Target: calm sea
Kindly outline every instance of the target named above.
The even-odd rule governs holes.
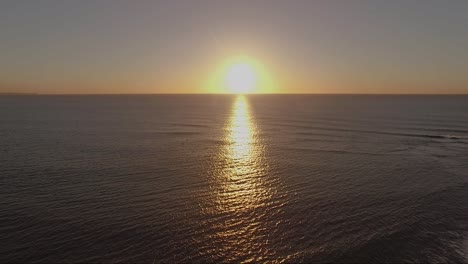
[[[467,262],[468,252],[468,96],[275,95],[230,96],[226,95],[137,95],[129,96],[0,96],[0,262],[204,262]]]

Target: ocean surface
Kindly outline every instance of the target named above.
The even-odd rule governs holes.
[[[316,262],[379,262],[384,263],[419,262],[468,262],[468,96],[289,95],[120,95],[116,96],[0,96],[0,262],[130,262],[134,263],[183,262],[266,262],[277,263]]]

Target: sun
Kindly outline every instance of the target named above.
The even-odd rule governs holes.
[[[228,57],[221,63],[217,65],[207,81],[205,88],[208,93],[219,93],[242,94],[273,93],[276,91],[276,84],[266,69],[265,65],[258,60],[250,56],[241,55]]]
[[[245,63],[236,63],[231,66],[227,69],[226,78],[225,76],[226,85],[230,92],[240,94],[253,92],[255,90],[257,81],[257,74],[254,67],[252,65]]]

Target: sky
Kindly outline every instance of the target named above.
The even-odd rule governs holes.
[[[239,0],[235,1],[221,0],[32,0],[2,0],[0,4],[0,92],[25,93],[91,94],[124,93],[203,93],[216,91],[208,87],[209,80],[230,57],[243,56],[250,58],[261,66],[272,87],[268,92],[283,93],[401,93],[406,94],[429,93],[468,93],[468,0],[391,0],[302,0]]]

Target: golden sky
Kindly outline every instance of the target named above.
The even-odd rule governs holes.
[[[255,93],[468,93],[468,53],[465,49],[468,45],[468,2],[427,0],[415,1],[341,1],[337,0],[321,1],[240,0],[232,1],[199,0],[195,1],[128,1],[124,0],[94,1],[45,1],[8,1],[0,4],[0,31],[2,35],[0,46],[0,92],[54,93],[65,94],[98,93],[230,93],[234,92]]]

